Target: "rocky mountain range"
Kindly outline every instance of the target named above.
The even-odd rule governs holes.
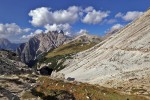
[[[16,49],[19,45],[20,44],[12,43],[7,39],[3,38],[0,38],[0,49],[4,49],[11,50],[15,51]]]
[[[150,84],[148,80],[150,80],[150,48],[150,10],[146,11],[141,17],[135,20],[120,30],[115,34],[114,34],[105,40],[88,50],[81,52],[77,54],[71,59],[70,60],[65,62],[66,68],[60,71],[60,73],[64,73],[66,78],[68,77],[72,77],[76,79],[77,81],[86,82],[94,84],[100,84],[104,86],[114,87],[115,88],[122,87],[123,90],[124,88],[124,92],[129,92],[133,89],[137,90],[146,95],[150,94]]]
[[[26,43],[21,44],[17,49],[17,51],[16,51],[19,56],[20,56],[21,60],[27,64],[33,63],[31,62],[36,59],[39,55],[45,52],[49,52],[48,51],[53,49],[56,48],[61,45],[66,41],[70,39],[70,38],[65,35],[64,34],[61,30],[61,32],[55,31],[51,31],[53,32],[43,33],[39,34],[33,37]]]
[[[91,35],[84,33],[83,34],[76,37],[69,37],[65,35],[63,31],[57,32],[59,31],[51,31],[53,32],[43,33],[39,34],[33,37],[26,43],[21,44],[17,49],[17,53],[20,57],[22,61],[29,65],[29,66],[32,65],[32,64],[36,58],[44,53],[54,49],[64,44],[72,43],[72,42],[89,43],[99,43],[101,40],[101,38],[97,36]]]

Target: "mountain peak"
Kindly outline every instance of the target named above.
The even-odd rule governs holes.
[[[60,30],[59,33],[64,34],[64,31],[62,30]]]
[[[21,45],[18,49],[17,47],[17,52],[21,57],[22,61],[26,63],[27,64],[28,64],[38,57],[40,55],[45,52],[47,52],[52,49],[56,48],[61,45],[66,41],[68,40],[68,37],[63,34],[63,31],[57,32],[59,31],[50,31],[41,35],[42,34],[37,34],[39,35],[35,36],[30,39],[29,40],[27,43],[23,44],[23,46]]]
[[[8,39],[4,38],[0,38],[0,43],[11,43]]]
[[[8,39],[4,38],[0,38],[0,49],[2,49],[15,50],[18,46],[20,44],[11,43]]]

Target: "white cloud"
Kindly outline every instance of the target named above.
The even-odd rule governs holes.
[[[109,24],[112,24],[118,21],[115,19],[110,19],[105,21]]]
[[[38,8],[34,10],[32,10],[29,12],[29,16],[33,17],[31,18],[33,19],[29,22],[33,25],[36,26],[41,26],[46,24],[49,23],[50,19],[52,20],[51,15],[49,11],[49,8],[43,7],[39,8]]]
[[[26,33],[31,31],[31,28],[26,28],[22,30],[24,31],[22,32],[25,32]]]
[[[73,34],[70,32],[65,32],[65,35],[70,36]]]
[[[92,6],[90,6],[84,9],[80,7],[76,6],[72,6],[67,9],[61,10],[57,10],[53,11],[49,8],[45,7],[38,8],[34,10],[32,10],[29,12],[29,16],[33,17],[32,18],[32,20],[30,20],[30,23],[35,26],[44,26],[48,24],[50,25],[57,24],[57,25],[62,24],[72,24],[79,20],[79,19],[83,17],[82,22],[89,24],[97,24],[101,22],[105,18],[109,15],[109,12],[108,11],[104,12],[99,10],[100,11],[96,11]]]
[[[128,11],[125,15],[119,12],[118,15],[117,13],[115,17],[118,18],[116,17],[120,18],[119,17],[126,21],[131,21],[136,19],[140,17],[143,13],[144,12],[134,11]]]
[[[39,29],[38,29],[34,32],[31,32],[31,33],[27,35],[24,35],[20,38],[24,39],[28,39],[27,40],[38,34],[40,34],[44,31]]]
[[[110,28],[108,32],[112,32],[120,29],[123,28],[123,25],[119,24],[116,24],[114,25]]]
[[[44,26],[48,24],[64,24],[68,23],[69,24],[73,23],[77,21],[80,15],[80,12],[81,8],[76,6],[72,6],[70,7],[66,10],[62,10],[50,11],[52,10],[46,7],[36,8],[38,9],[32,10],[29,12],[29,16],[33,17],[31,18],[33,19],[29,22],[33,25],[36,26]]]
[[[28,28],[23,28],[19,27],[16,23],[7,24],[9,23],[5,24],[0,24],[0,36],[2,37],[6,37],[11,36],[18,35],[22,33],[26,33],[30,31],[32,29]]]
[[[90,33],[85,29],[80,29],[79,33],[78,31],[77,34],[78,35],[80,35]]]
[[[127,21],[131,21],[139,17],[144,13],[142,12],[135,11],[131,12],[127,12],[125,16],[122,18]]]
[[[86,10],[90,12],[87,12],[86,16],[82,20],[83,23],[87,23],[87,24],[97,24],[102,22],[104,18],[106,18],[109,15],[109,12],[107,11],[106,12],[103,12],[99,10],[99,11],[97,11],[94,9],[91,8],[91,10]],[[92,10],[92,11],[91,11]]]
[[[86,10],[83,11],[87,12],[90,12],[94,10],[95,9],[91,6],[90,6],[84,9]]]
[[[55,24],[51,25],[48,24],[46,25],[45,26],[46,31],[58,31],[62,30],[65,31],[69,31],[71,27],[69,24],[58,24],[60,25]]]
[[[115,17],[116,18],[123,17],[123,14],[120,12],[116,14]]]

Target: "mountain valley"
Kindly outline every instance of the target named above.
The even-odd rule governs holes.
[[[42,32],[30,38],[27,42],[19,44],[12,43],[8,40],[3,38],[0,39],[0,100],[150,100],[150,8],[138,18],[130,23],[124,27],[120,29],[115,30],[109,33],[102,37],[96,36],[86,32],[83,32],[82,34],[71,36],[66,35],[64,31],[54,31]]]

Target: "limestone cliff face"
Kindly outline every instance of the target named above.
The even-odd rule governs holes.
[[[68,37],[65,36],[63,32],[62,32],[52,31],[54,32],[42,33],[40,34],[35,36],[28,41],[27,43],[21,44],[19,48],[17,48],[17,54],[19,54],[19,57],[20,55],[22,61],[26,63],[28,63],[33,60],[41,54],[57,47],[61,45],[66,41],[67,41]]]
[[[97,83],[101,84],[112,83],[118,83],[115,81],[125,81],[134,78],[144,79],[145,77],[145,80],[149,77],[150,73],[150,22],[150,10],[146,11],[141,17],[135,20],[122,29],[105,40],[92,48],[83,52],[81,52],[74,56],[74,59],[72,60],[68,63],[66,62],[67,67],[61,71],[60,72],[65,74],[65,77],[73,77],[77,80],[84,82]]]

